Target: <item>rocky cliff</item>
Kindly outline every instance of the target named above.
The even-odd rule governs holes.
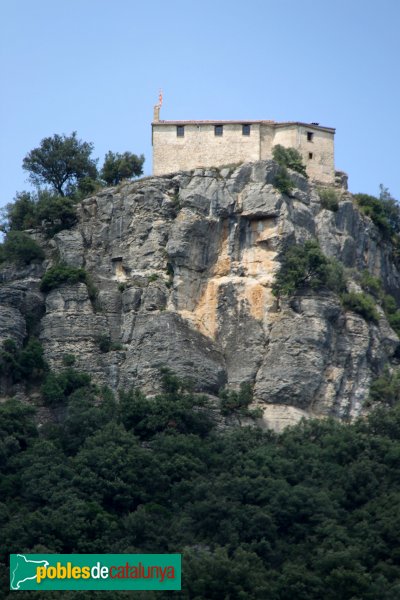
[[[360,214],[348,193],[342,189],[338,211],[323,210],[316,187],[299,174],[291,173],[296,186],[290,198],[272,186],[277,167],[272,160],[237,167],[183,172],[165,177],[154,177],[108,189],[82,202],[78,209],[78,223],[71,229],[62,231],[49,240],[37,232],[31,232],[45,249],[47,259],[41,264],[18,269],[9,266],[2,269],[0,292],[0,335],[22,344],[26,331],[26,318],[40,321],[39,332],[48,362],[55,369],[61,368],[65,354],[74,354],[77,367],[92,374],[94,379],[115,389],[136,386],[151,394],[158,390],[161,366],[169,366],[179,377],[192,379],[196,389],[215,395],[225,385],[235,388],[244,381],[253,383],[255,403],[263,409],[265,424],[278,428],[307,415],[334,415],[345,419],[361,413],[372,379],[392,360],[399,342],[381,310],[379,324],[369,323],[352,311],[344,311],[338,297],[329,291],[300,293],[295,298],[278,303],[270,290],[285,247],[315,237],[326,255],[338,259],[349,269],[366,269],[381,279],[387,292],[399,296],[400,275],[391,258],[391,249],[370,219]],[[85,283],[61,286],[45,295],[39,291],[40,279],[45,270],[58,261],[88,270],[99,292],[95,302],[91,301]],[[98,339],[109,336],[117,349],[100,353]]]

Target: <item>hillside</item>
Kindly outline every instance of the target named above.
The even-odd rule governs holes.
[[[33,321],[47,361],[54,371],[65,368],[66,357],[73,355],[74,368],[91,374],[93,381],[115,390],[136,387],[151,395],[160,390],[161,367],[169,367],[181,379],[191,379],[193,389],[216,396],[223,387],[235,390],[244,382],[253,387],[253,404],[262,410],[264,425],[278,429],[305,416],[330,415],[348,420],[364,411],[371,383],[395,360],[399,338],[390,326],[381,300],[374,298],[378,318],[367,318],[360,310],[342,302],[338,291],[325,286],[304,285],[288,296],[272,294],[274,281],[289,248],[316,239],[324,256],[339,261],[345,270],[347,292],[363,293],[361,274],[368,273],[381,281],[382,291],[400,301],[400,276],[391,241],[359,208],[339,177],[334,194],[339,203],[326,209],[320,197],[322,191],[298,173],[290,172],[294,188],[284,195],[273,185],[279,168],[272,160],[228,168],[180,172],[172,176],[147,178],[102,191],[78,204],[78,223],[50,237],[41,229],[28,232],[45,251],[45,260],[22,266],[2,263],[0,295],[2,340],[12,339],[20,348]],[[93,283],[88,287],[85,277],[75,282],[41,286],[42,276],[59,264],[75,269],[82,268]],[[2,394],[25,396],[22,384],[11,389],[3,377]]]
[[[345,177],[338,174],[335,188],[320,188],[295,171],[283,172],[275,161],[267,161],[220,169],[199,170],[125,183],[103,190],[77,204],[74,215],[69,198],[50,197],[50,221],[36,219],[36,228],[24,232],[12,228],[1,247],[0,322],[0,539],[0,598],[7,598],[9,553],[177,553],[182,555],[182,592],[135,592],[135,597],[145,600],[175,596],[189,600],[391,600],[399,597],[399,484],[400,428],[398,359],[400,325],[398,207],[393,199],[348,194]],[[70,592],[71,600],[130,598],[130,592]],[[37,598],[39,592],[19,591],[22,599]],[[46,598],[59,600],[66,592],[46,592]],[[17,214],[24,223],[26,202]]]

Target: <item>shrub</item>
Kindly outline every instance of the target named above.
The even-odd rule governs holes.
[[[66,283],[72,284],[80,282],[87,284],[88,280],[88,274],[84,269],[80,268],[70,267],[64,264],[59,264],[49,269],[42,278],[40,286],[41,291],[48,292]]]
[[[381,280],[377,277],[373,276],[368,270],[361,271],[360,283],[362,287],[367,293],[372,294],[376,298],[380,298],[382,295],[382,285]]]
[[[331,188],[326,188],[318,191],[322,207],[328,210],[334,211],[334,212],[338,210],[339,206],[338,196],[335,190]]]
[[[86,373],[79,372],[71,368],[69,368],[58,374],[51,372],[48,375],[41,389],[42,394],[45,404],[50,406],[54,406],[65,403],[68,398],[74,391],[83,387],[90,387],[91,377]]]
[[[223,390],[218,394],[221,401],[221,413],[224,415],[228,415],[237,412],[244,416],[249,415],[248,407],[251,403],[253,399],[253,392],[250,383],[246,382],[242,382],[239,391]]]
[[[272,292],[276,297],[285,296],[291,296],[299,289],[308,287],[312,289],[317,289],[324,287],[340,293],[345,287],[343,269],[340,262],[328,259],[322,252],[316,240],[307,240],[304,245],[294,245],[288,248],[284,254],[280,269],[277,274],[272,288]]]
[[[400,231],[400,208],[398,203],[395,199],[391,197],[386,188],[381,187],[381,192],[379,198],[366,194],[361,193],[352,195],[362,213],[370,217],[373,222],[380,230],[385,237],[390,238],[395,235],[397,238]]]
[[[74,198],[61,196],[48,190],[41,190],[36,193],[23,192],[17,195],[14,202],[7,205],[4,214],[4,221],[1,228],[6,231],[22,231],[26,229],[42,227],[46,234],[50,236],[64,229],[70,228],[77,222],[76,209],[76,201]]]
[[[95,338],[95,340],[98,345],[101,352],[106,353],[113,351],[121,350],[123,348],[122,344],[121,344],[117,342],[112,342],[110,336],[106,334],[103,334]]]
[[[0,247],[0,261],[12,261],[21,264],[28,264],[35,260],[44,260],[44,252],[37,242],[28,235],[20,231],[10,231],[7,236],[4,242]]]
[[[76,362],[76,358],[75,355],[70,353],[71,354],[65,354],[62,359],[63,365],[68,367],[72,367],[75,363]]]
[[[23,192],[17,193],[13,203],[7,204],[4,210],[4,221],[2,224],[2,230],[19,231],[36,227],[38,223],[36,213],[36,199],[30,192]]]
[[[0,370],[2,374],[10,378],[12,383],[16,383],[21,381],[32,382],[36,382],[40,381],[48,370],[48,367],[44,357],[43,349],[39,341],[35,338],[30,338],[22,349],[18,349],[14,341],[10,339],[6,339],[3,343],[3,347],[0,353]]]
[[[166,371],[163,385],[165,392],[153,398],[147,398],[139,390],[119,391],[120,400],[118,410],[120,418],[126,429],[130,430],[142,440],[149,440],[158,434],[163,433],[174,436],[178,434],[191,434],[202,437],[208,435],[214,424],[207,408],[208,402],[205,396],[185,391],[185,384],[179,380],[170,371]]]
[[[98,345],[101,352],[106,353],[110,351],[111,349],[112,341],[111,343],[111,338],[106,334],[102,334],[96,338],[96,341]]]
[[[390,373],[388,368],[386,368],[383,374],[371,383],[369,399],[374,402],[377,402],[391,406],[398,402],[400,398],[400,372],[394,372]]]
[[[288,171],[285,167],[280,167],[274,179],[273,186],[277,189],[283,194],[290,195],[294,185],[290,178]]]
[[[64,197],[48,191],[40,191],[36,207],[36,214],[38,225],[44,224],[44,229],[49,237],[62,230],[71,228],[77,222],[76,209],[76,203],[74,199],[70,197]]]
[[[353,311],[361,315],[365,320],[376,323],[379,321],[379,317],[374,300],[371,296],[363,293],[350,292],[348,293],[342,294],[341,298],[343,307],[347,310]]]
[[[277,163],[283,167],[286,167],[298,172],[307,178],[306,168],[303,163],[301,154],[294,148],[286,148],[278,144],[273,147],[272,152],[273,158]]]
[[[390,295],[383,295],[382,302],[382,306],[388,321],[390,325],[395,332],[400,338],[400,310],[398,309],[396,301],[394,297]]]

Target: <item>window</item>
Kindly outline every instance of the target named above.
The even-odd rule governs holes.
[[[222,136],[223,134],[223,126],[221,125],[215,125],[214,130],[215,136]]]
[[[243,124],[242,127],[242,135],[247,136],[251,135],[250,134],[250,125],[248,124]]]
[[[313,140],[314,133],[308,131],[307,134],[307,141],[312,142]]]
[[[180,125],[178,125],[176,129],[177,137],[184,137],[184,126]]]
[[[313,153],[311,152],[309,152],[308,157],[310,160],[313,159]]]

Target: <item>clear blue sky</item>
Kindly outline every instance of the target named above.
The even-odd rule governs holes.
[[[94,143],[94,155],[102,162],[107,151],[145,153],[145,174],[151,174],[151,136],[150,123],[160,87],[164,90],[162,119],[260,119],[312,121],[336,128],[336,167],[349,173],[349,190],[377,194],[380,182],[384,183],[396,198],[400,198],[400,167],[399,163],[400,123],[399,119],[400,95],[399,58],[400,0],[249,0],[245,2],[221,0],[154,0],[150,2],[130,0],[0,0],[0,58],[2,89],[0,99],[0,206],[11,201],[17,190],[30,189],[21,165],[24,156],[46,136],[77,131],[80,138]]]

